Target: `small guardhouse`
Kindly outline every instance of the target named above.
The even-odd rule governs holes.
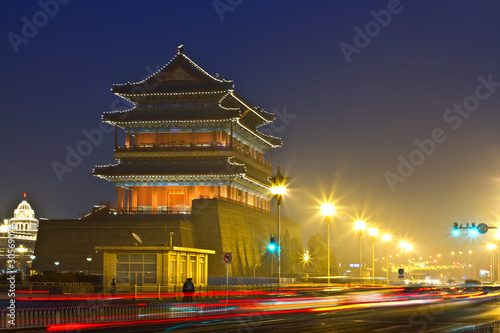
[[[185,282],[187,278],[192,278],[195,286],[206,286],[208,273],[208,255],[216,252],[211,250],[172,246],[96,246],[95,250],[103,255],[103,282],[105,286],[109,286],[114,277],[116,281],[117,290],[126,289],[135,285],[140,286],[180,286]]]

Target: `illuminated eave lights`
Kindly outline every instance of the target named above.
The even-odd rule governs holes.
[[[274,121],[275,120],[269,120],[265,118],[256,111],[255,110],[252,106],[249,105],[245,102],[239,98],[231,91],[231,96],[241,103],[243,105],[248,109],[250,110],[264,121],[267,123],[270,123]],[[274,114],[269,113],[269,114],[274,116]]]
[[[174,57],[170,59],[170,61],[157,71],[144,79],[140,81],[132,82],[128,81],[127,83],[115,84],[112,85],[115,86],[122,86],[142,84],[143,83],[155,76],[162,71],[172,63],[177,57],[182,56],[192,65],[201,72],[205,75],[212,79],[221,83],[233,83],[233,81],[232,80],[220,79],[213,76],[199,66],[182,52],[180,50],[178,46],[178,53]]]

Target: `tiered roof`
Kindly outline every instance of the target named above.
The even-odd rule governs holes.
[[[260,108],[254,107],[235,93],[233,81],[214,77],[204,70],[183,53],[183,49],[181,45],[176,56],[156,73],[141,81],[114,85],[112,91],[119,96],[136,104],[131,110],[110,112],[103,114],[103,120],[119,127],[126,127],[127,123],[136,122],[159,121],[165,122],[174,121],[224,120],[235,121],[250,132],[264,140],[272,147],[280,147],[282,143],[281,139],[258,132],[260,126],[270,123],[275,119],[274,115]],[[212,103],[209,107],[172,108],[161,103],[166,101],[174,103],[184,101],[202,101]],[[140,105],[144,103],[158,103],[156,108],[145,108]]]

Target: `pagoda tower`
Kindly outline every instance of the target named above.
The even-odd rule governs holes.
[[[193,199],[212,198],[234,201],[269,211],[271,164],[264,159],[265,152],[282,145],[281,139],[260,133],[258,128],[273,122],[276,118],[273,114],[252,105],[235,93],[233,81],[212,76],[184,54],[181,44],[176,56],[156,73],[141,81],[114,85],[112,89],[113,93],[133,103],[133,108],[123,111],[108,112],[103,115],[103,121],[115,126],[115,149],[114,154],[117,164],[95,167],[94,175],[116,183],[117,189],[116,211],[121,214],[143,213],[148,214],[179,213],[190,213]],[[125,131],[124,144],[118,144],[118,127]]]

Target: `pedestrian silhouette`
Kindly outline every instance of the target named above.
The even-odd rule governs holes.
[[[116,291],[116,285],[115,280],[113,277],[111,284],[111,295],[114,296]]]
[[[187,278],[186,282],[183,285],[183,289],[182,289],[184,296],[183,301],[186,302],[192,302],[193,300],[193,295],[195,291],[195,288],[191,278]]]

